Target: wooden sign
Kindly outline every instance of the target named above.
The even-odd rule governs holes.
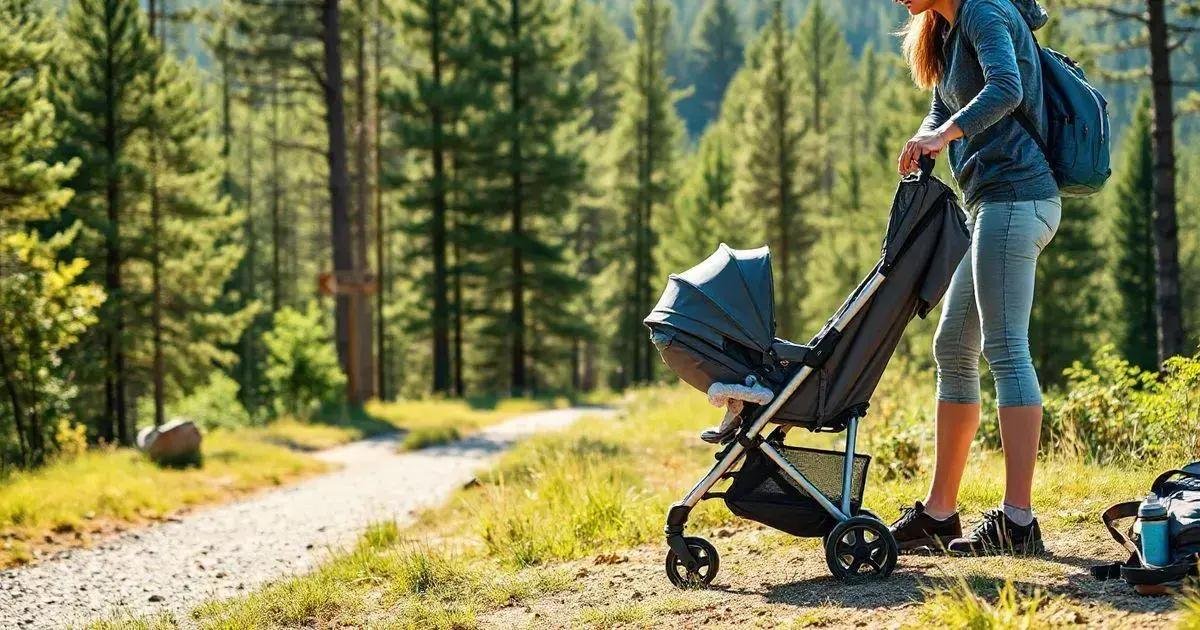
[[[374,295],[378,289],[378,282],[373,274],[366,274],[356,271],[343,271],[341,272],[323,272],[318,275],[318,292],[322,295]]]

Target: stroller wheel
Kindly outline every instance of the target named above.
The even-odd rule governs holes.
[[[856,516],[840,523],[825,537],[825,553],[827,563],[833,575],[842,580],[863,577],[887,577],[895,567],[898,555],[898,546],[893,536],[886,526],[876,518],[868,516]]]
[[[689,571],[682,559],[678,557],[674,550],[668,550],[665,560],[665,567],[668,578],[675,587],[682,588],[701,588],[710,584],[719,570],[719,554],[713,545],[703,538],[695,537],[686,537],[685,541],[688,549],[698,562],[697,566]]]

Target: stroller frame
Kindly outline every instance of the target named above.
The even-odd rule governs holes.
[[[710,569],[709,574],[700,576],[699,580],[706,584],[715,574],[716,552],[706,540],[684,537],[683,532],[692,508],[702,500],[716,497],[708,493],[752,449],[757,449],[778,466],[784,474],[806,493],[842,526],[850,521],[860,522],[869,519],[880,526],[872,528],[876,537],[887,537],[894,551],[895,543],[885,526],[874,516],[857,517],[851,513],[851,487],[859,414],[853,412],[845,423],[847,433],[840,505],[835,505],[761,433],[800,386],[815,371],[811,365],[804,364],[775,397],[735,439],[709,471],[681,500],[670,507],[664,532],[671,552],[668,556],[668,575],[673,564],[678,563],[692,576],[708,562]],[[887,278],[882,270],[876,272],[862,289],[849,298],[850,302],[838,310],[839,315],[826,325],[822,337],[836,340],[845,326],[855,317]],[[790,426],[779,422],[782,436]],[[880,574],[891,572],[889,566]],[[894,565],[894,554],[889,565]]]

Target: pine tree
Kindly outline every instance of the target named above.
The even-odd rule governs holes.
[[[697,136],[718,114],[727,86],[742,64],[743,48],[737,16],[730,0],[707,0],[700,14],[691,38],[690,52],[691,68],[689,74],[692,78],[693,94],[679,103],[690,135]]]
[[[66,29],[68,42],[60,72],[61,93],[58,98],[64,136],[61,146],[63,158],[79,160],[79,168],[69,182],[76,194],[60,222],[67,226],[79,218],[85,230],[76,246],[82,251],[95,251],[92,269],[101,274],[107,298],[100,310],[100,324],[90,331],[82,346],[92,350],[84,356],[103,356],[101,362],[85,361],[80,365],[95,365],[94,373],[83,376],[85,383],[103,382],[104,400],[99,432],[101,439],[131,444],[128,390],[130,378],[128,366],[130,304],[123,269],[129,256],[129,235],[123,231],[136,210],[136,203],[144,191],[145,167],[131,147],[145,131],[149,118],[149,83],[158,58],[155,45],[149,39],[143,15],[136,0],[80,0],[69,7]]]
[[[850,118],[837,115],[843,104],[845,77],[850,73],[849,52],[840,27],[825,10],[822,0],[814,0],[798,26],[795,35],[796,85],[801,94],[799,105],[804,113],[808,131],[802,152],[813,171],[821,175],[820,184],[821,192],[828,197],[832,193],[835,182],[834,166],[840,158],[835,149],[840,139],[839,122]]]
[[[657,252],[658,265],[663,271],[676,272],[691,267],[712,252],[720,242],[725,241],[734,247],[750,247],[758,245],[750,225],[736,225],[731,221],[734,173],[731,143],[723,126],[714,124],[705,132],[696,151],[690,158],[687,173],[664,220],[663,238]]]
[[[799,180],[801,164],[800,147],[808,126],[803,118],[794,59],[794,44],[785,23],[781,1],[776,0],[770,22],[761,35],[748,65],[753,77],[750,81],[740,134],[744,140],[739,160],[735,194],[741,207],[760,212],[768,226],[768,237],[775,260],[776,316],[781,334],[796,334],[794,325],[800,321],[800,298],[805,292],[800,262],[813,241],[805,211],[801,204],[804,193]]]
[[[94,310],[104,298],[98,286],[77,281],[88,263],[84,260],[58,261],[59,253],[69,244],[78,230],[69,230],[43,241],[27,224],[53,218],[72,196],[62,185],[73,169],[71,165],[48,161],[54,145],[55,115],[49,96],[52,61],[57,53],[52,22],[39,4],[26,0],[0,0],[0,79],[0,120],[9,121],[0,131],[0,229],[0,472],[15,462],[27,467],[40,464],[54,447],[52,436],[59,423],[70,421],[68,404],[73,391],[66,383],[62,354],[95,320]]]
[[[615,199],[623,214],[619,229],[623,230],[613,272],[620,280],[620,330],[616,338],[622,371],[618,384],[643,383],[652,379],[654,362],[641,322],[651,307],[660,282],[653,257],[658,231],[656,223],[672,193],[683,125],[673,110],[677,96],[671,89],[666,67],[668,33],[671,21],[670,5],[663,0],[638,0],[635,6],[636,48],[626,72],[626,88],[613,134],[613,163],[620,174]]]
[[[527,343],[529,326],[538,330],[537,340],[544,342],[553,336],[567,339],[582,332],[564,308],[582,285],[565,272],[564,257],[565,234],[560,231],[565,211],[584,173],[579,147],[572,139],[582,120],[581,92],[565,80],[569,67],[562,19],[545,0],[509,0],[504,16],[508,22],[501,27],[502,93],[506,103],[495,126],[508,131],[502,163],[506,174],[501,206],[509,211],[507,231],[509,309],[506,317],[510,333],[510,388],[514,394],[524,393],[530,386],[526,376],[529,360]],[[528,306],[535,310],[536,322],[526,314]]]
[[[1150,106],[1148,97],[1143,95],[1135,112],[1133,121],[1125,136],[1123,162],[1114,185],[1113,203],[1111,208],[1109,237],[1114,258],[1111,262],[1119,308],[1117,337],[1121,351],[1130,362],[1146,369],[1157,368],[1155,261],[1153,247],[1153,165]]]
[[[1101,323],[1101,309],[1103,257],[1095,255],[1100,246],[1095,227],[1099,221],[1099,209],[1092,199],[1065,198],[1063,202],[1062,216],[1056,235],[1039,257],[1036,274],[1036,297],[1030,320],[1030,349],[1043,385],[1061,384],[1063,370],[1075,361],[1086,360],[1091,354]]]
[[[134,371],[149,372],[151,380],[177,397],[206,382],[213,367],[231,368],[237,356],[229,350],[257,310],[257,304],[226,312],[217,308],[226,281],[232,278],[245,251],[242,240],[236,236],[243,221],[241,213],[232,211],[228,198],[221,193],[222,171],[217,140],[209,135],[214,121],[204,103],[194,68],[182,66],[171,57],[162,54],[156,67],[152,112],[145,141],[131,147],[149,169],[154,168],[154,188],[139,203],[138,217],[151,216],[151,226],[141,220],[130,220],[142,242],[131,252],[129,294],[136,298],[140,316],[131,321]],[[157,286],[146,286],[145,278],[157,276]],[[157,204],[157,213],[145,212],[150,204]]]

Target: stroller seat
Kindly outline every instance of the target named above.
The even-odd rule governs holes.
[[[878,262],[808,344],[797,343],[775,336],[773,292],[769,249],[735,250],[723,244],[702,263],[682,273],[672,274],[658,303],[644,321],[665,364],[685,382],[706,393],[716,384],[718,392],[742,391],[725,385],[753,382],[771,390],[752,402],[750,390],[726,414],[739,413],[740,425],[733,436],[726,422],[713,437],[731,438],[708,473],[668,513],[665,531],[669,548],[666,561],[668,577],[677,587],[708,585],[719,567],[717,550],[704,539],[682,535],[691,510],[701,499],[722,498],[733,513],[799,536],[823,536],[827,563],[835,577],[887,576],[894,567],[898,553],[896,542],[885,524],[861,506],[869,456],[855,452],[858,423],[908,323],[915,316],[924,317],[941,298],[970,241],[964,215],[951,188],[930,175],[933,161],[923,160],[921,176],[903,179],[896,191]],[[783,444],[787,429],[797,425],[816,431],[846,431],[844,452],[800,448]],[[726,492],[713,492],[714,485],[732,479]],[[768,436],[763,433],[769,422],[778,426]]]

